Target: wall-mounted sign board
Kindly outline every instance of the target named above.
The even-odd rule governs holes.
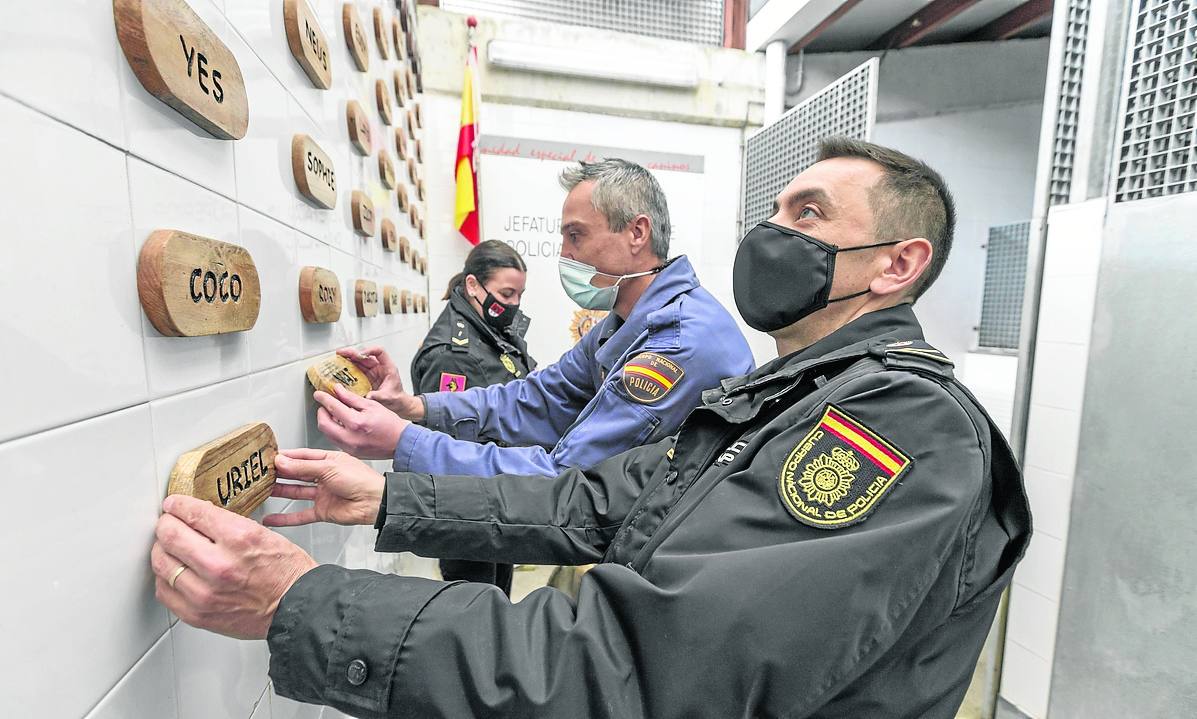
[[[395,128],[393,133],[394,137],[394,143],[397,155],[402,162],[408,159],[408,146],[405,131],[401,128]]]
[[[393,221],[388,218],[384,218],[381,223],[381,239],[384,251],[395,252],[398,247],[397,232]]]
[[[260,422],[246,425],[180,456],[171,472],[168,487],[168,494],[182,494],[206,500],[219,507],[248,516],[269,497],[276,479],[275,460],[278,450],[276,438],[270,426]]]
[[[424,179],[420,178],[416,183],[417,193],[418,199],[422,202],[424,201],[426,196]]]
[[[358,279],[355,284],[355,306],[357,317],[373,317],[377,315],[379,300],[376,282]]]
[[[299,279],[299,302],[303,319],[309,323],[327,323],[336,321],[340,317],[342,309],[342,299],[339,279],[336,274],[329,270],[313,266],[302,268]]]
[[[352,145],[363,157],[371,154],[373,147],[369,120],[358,101],[350,99],[346,104],[346,118],[348,135]]]
[[[288,45],[294,57],[314,86],[319,89],[331,88],[332,74],[328,40],[316,19],[313,11],[306,0],[284,0],[284,21]]]
[[[376,80],[375,87],[376,102],[378,111],[383,122],[388,125],[392,125],[394,121],[391,97],[386,82],[381,80]]]
[[[409,210],[409,201],[405,185],[400,184],[397,188],[396,193],[398,206],[401,213],[407,213]]]
[[[194,235],[176,230],[157,230],[151,234],[142,247],[138,261],[137,278],[139,298],[146,316],[158,332],[167,336],[199,336],[244,331],[253,327],[259,314],[261,294],[258,272],[250,253],[240,246]]]
[[[406,71],[406,75],[408,91],[407,94],[410,99],[414,101],[416,97],[416,84],[414,75],[410,67]]]
[[[352,220],[355,231],[363,237],[373,237],[375,230],[375,212],[372,202],[364,192],[353,190],[351,198]]]
[[[392,83],[394,88],[396,101],[402,107],[407,101],[406,75],[401,69],[395,69],[392,75]]]
[[[414,114],[412,110],[406,110],[404,113],[406,126],[409,138],[415,140],[416,138],[415,133],[416,127],[414,118]]]
[[[414,302],[412,293],[408,290],[402,290],[400,294],[400,309],[403,314],[414,313]]]
[[[417,226],[418,236],[423,240],[427,239],[425,228],[425,222],[423,218],[419,218]]]
[[[401,262],[406,263],[410,261],[411,249],[409,239],[405,236],[401,236],[399,243],[399,258]]]
[[[308,380],[316,390],[335,395],[334,386],[340,384],[353,393],[363,397],[372,390],[371,383],[364,373],[350,361],[339,355],[335,354],[314,363],[308,368],[306,374]]]
[[[378,157],[378,167],[380,180],[385,187],[389,189],[394,189],[397,184],[394,166],[386,150],[381,148]]]
[[[413,184],[417,181],[417,173],[415,159],[411,157],[408,157],[406,162],[407,166],[409,182]],[[402,132],[399,128],[397,131]]]
[[[419,262],[419,266],[418,270],[421,275],[427,275],[427,258],[421,255]]]
[[[295,134],[292,141],[292,166],[295,182],[300,193],[318,206],[327,209],[334,209],[337,199],[335,170],[330,157],[307,134]]]
[[[407,0],[397,0],[397,10],[396,12],[401,24],[401,29],[405,32],[410,32],[411,30],[409,20],[409,10]]]
[[[248,127],[249,111],[243,75],[232,52],[183,0],[113,0],[114,21],[119,43],[132,70],[145,90],[218,139],[239,139],[245,136]],[[29,12],[40,12],[31,6]]]
[[[364,72],[368,71],[369,65],[369,53],[365,30],[352,2],[347,2],[343,4],[342,17],[342,23],[347,46],[355,65],[359,71]]]
[[[401,312],[400,307],[400,298],[398,288],[392,285],[386,285],[383,290],[383,309],[386,314],[398,314]]]
[[[413,250],[409,259],[409,264],[413,270],[418,270],[419,252],[413,249]]]
[[[415,122],[416,128],[423,128],[422,105],[417,101],[414,105],[413,111]]]
[[[415,146],[415,157],[418,163],[423,163],[424,159],[422,148],[422,140],[416,140],[414,144]]]
[[[387,25],[384,19],[382,9],[377,7],[373,9],[373,22],[375,39],[378,47],[380,57],[384,60],[390,60],[390,50],[387,35]]]

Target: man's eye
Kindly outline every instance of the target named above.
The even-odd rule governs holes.
[[[814,219],[818,217],[817,212],[811,207],[807,206],[802,209],[799,214],[798,219]]]

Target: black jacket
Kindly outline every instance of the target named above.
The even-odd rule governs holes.
[[[366,717],[954,717],[999,602],[1030,537],[1030,516],[1020,475],[1005,441],[970,395],[954,380],[948,359],[926,344],[909,306],[868,314],[812,346],[708,391],[676,437],[626,452],[587,470],[569,469],[554,480],[507,476],[489,478],[388,474],[377,550],[513,562],[600,564],[584,575],[577,600],[544,588],[514,605],[496,589],[322,566],[302,577],[283,597],[270,630],[271,675],[280,694]]]

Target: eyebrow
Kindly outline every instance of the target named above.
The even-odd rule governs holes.
[[[820,204],[827,205],[833,205],[830,195],[824,190],[817,187],[802,190],[784,198],[785,209],[789,209],[797,205],[810,201],[814,201]],[[781,211],[779,203],[775,200],[773,205],[774,215]]]

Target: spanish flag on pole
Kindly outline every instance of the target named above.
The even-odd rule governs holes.
[[[480,105],[477,78],[477,52],[472,40],[476,19],[470,16],[467,21],[470,37],[462,93],[459,137],[456,156],[456,178],[455,225],[460,233],[474,246],[480,242],[480,216],[477,164],[478,110]]]

